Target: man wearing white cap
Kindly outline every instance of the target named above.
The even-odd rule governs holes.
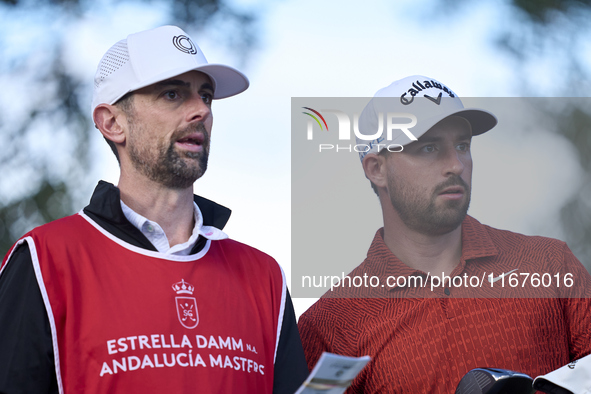
[[[339,287],[327,293],[299,318],[299,327],[309,367],[313,366],[324,351],[351,356],[370,355],[373,359],[353,382],[348,393],[452,393],[466,372],[478,367],[502,368],[525,373],[533,377],[544,374],[591,353],[591,277],[563,241],[540,237],[530,237],[485,226],[467,214],[470,199],[472,166],[470,147],[472,137],[488,131],[497,124],[495,116],[484,110],[466,108],[452,90],[436,80],[422,76],[410,76],[380,90],[365,108],[359,119],[359,130],[366,135],[377,135],[369,143],[360,140],[367,148],[360,154],[365,175],[378,195],[383,213],[384,227],[377,231],[364,262],[349,274],[349,278],[377,278],[370,287],[356,286],[345,277]],[[521,287],[523,276],[518,276],[520,287],[508,286],[511,273],[546,276],[559,281],[544,287],[532,280]],[[384,131],[384,117],[386,113],[390,123],[408,124],[386,138],[375,131]]]
[[[105,393],[112,392],[293,393],[308,374],[292,306],[281,267],[269,256],[253,248],[229,239],[222,230],[230,215],[230,209],[193,194],[193,183],[206,171],[212,122],[212,100],[233,96],[248,89],[248,78],[229,66],[209,64],[198,46],[178,27],[166,26],[130,35],[110,48],[102,59],[96,72],[92,108],[94,122],[113,150],[122,169],[117,187],[100,181],[88,206],[78,213],[32,230],[16,243],[4,259],[0,276],[0,392]]]

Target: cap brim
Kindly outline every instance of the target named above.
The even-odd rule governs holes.
[[[222,99],[236,95],[246,90],[249,86],[249,81],[247,77],[239,71],[231,67],[218,64],[208,64],[195,68],[194,70],[202,72],[211,77],[215,86],[214,99]]]
[[[473,108],[469,108],[457,112],[449,116],[453,115],[462,117],[466,119],[471,125],[472,129],[472,135],[474,136],[482,134],[490,130],[496,126],[498,122],[496,116],[490,112],[480,109]]]
[[[485,110],[474,108],[469,108],[465,109],[461,109],[445,114],[445,116],[433,117],[424,121],[421,125],[421,132],[417,132],[414,127],[412,132],[415,137],[419,139],[434,126],[443,120],[451,116],[458,116],[467,120],[471,126],[472,136],[476,136],[485,133],[495,127],[498,122],[496,116],[490,112]],[[405,146],[413,142],[409,137],[401,133],[398,137],[392,141],[395,145]],[[379,153],[379,148],[378,150],[368,152],[362,157],[362,161],[370,155],[375,155]]]
[[[246,90],[249,86],[249,81],[247,77],[239,71],[231,67],[218,64],[209,64],[190,68],[182,68],[174,69],[146,80],[136,86],[132,86],[129,90],[122,92],[109,103],[114,104],[126,94],[185,73],[191,71],[197,71],[202,72],[209,76],[214,84],[214,99],[222,99],[236,95]],[[99,104],[93,103],[93,109]]]
[[[472,136],[476,136],[484,133],[495,127],[497,123],[497,119],[495,115],[485,110],[474,108],[469,108],[465,109],[461,109],[447,113],[443,116],[439,116],[426,119],[421,124],[420,119],[418,126],[412,129],[412,131],[416,138],[419,138],[440,122],[452,116],[456,116],[464,118],[470,123],[472,131]],[[401,135],[402,141],[394,141],[397,143],[404,146],[412,142],[408,137]]]

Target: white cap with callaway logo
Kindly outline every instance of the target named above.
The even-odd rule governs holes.
[[[587,355],[545,375],[536,377],[533,384],[533,388],[545,393],[566,394],[586,394],[591,393],[591,355]]]
[[[240,93],[248,88],[249,82],[246,76],[234,68],[218,64],[209,64],[201,50],[183,30],[175,26],[164,26],[133,34],[118,42],[110,48],[100,61],[94,80],[94,91],[92,103],[92,112],[101,103],[113,104],[128,93],[195,69],[206,74],[211,78],[214,85],[214,99],[226,98]]]
[[[376,153],[390,144],[404,146],[414,141],[405,132],[403,124],[407,124],[406,128],[415,138],[419,138],[441,120],[453,115],[463,117],[471,124],[473,136],[481,134],[493,128],[497,123],[496,117],[490,112],[474,108],[464,108],[461,100],[451,89],[434,79],[418,75],[414,75],[394,82],[388,86],[379,90],[364,109],[359,118],[359,130],[362,135],[379,135],[375,140],[364,140],[357,137],[357,143],[366,145],[370,148],[360,153],[361,161],[367,154]],[[387,115],[389,135],[387,141],[385,138],[386,132],[380,133],[380,129],[384,131],[383,115]],[[392,127],[392,123],[402,127]]]

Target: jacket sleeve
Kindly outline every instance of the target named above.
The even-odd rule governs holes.
[[[50,326],[47,314],[35,275],[28,245],[24,242],[16,247],[0,273],[0,393],[58,393]]]
[[[280,337],[275,361],[274,372],[274,382],[273,393],[278,394],[293,394],[300,386],[307,377],[309,373],[296,322],[295,314],[289,291],[287,292],[282,326],[280,332]]]

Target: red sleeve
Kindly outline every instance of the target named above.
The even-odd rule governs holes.
[[[576,360],[585,356],[591,354],[591,276],[584,267],[565,244],[563,252],[564,254],[564,268],[562,285],[566,285],[570,284],[568,277],[572,278],[572,287],[564,287],[566,298],[563,298],[564,311],[569,337],[569,343],[570,357],[571,361]],[[572,276],[565,276],[568,274],[572,274]]]
[[[298,327],[309,370],[311,371],[324,351],[328,352],[332,352],[327,340],[316,324],[321,318],[315,313],[317,304],[314,304],[310,309],[300,316],[298,323]]]

